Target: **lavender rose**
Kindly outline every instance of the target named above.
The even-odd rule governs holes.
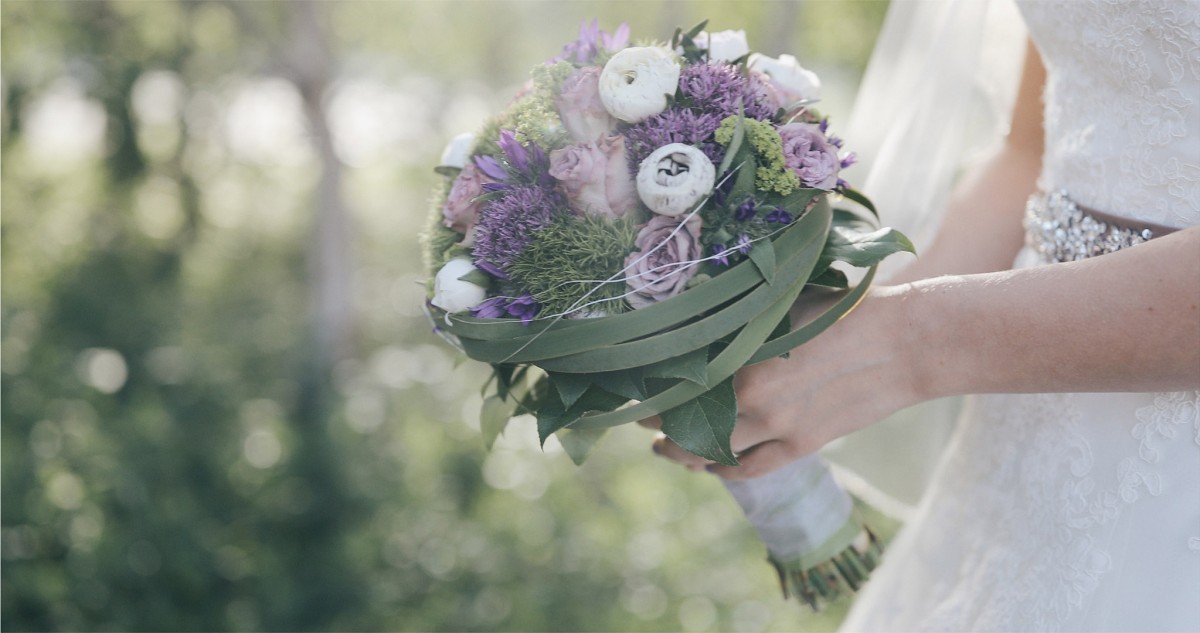
[[[462,169],[454,183],[443,207],[443,225],[467,236],[464,245],[470,245],[473,229],[477,221],[481,204],[477,199],[483,192],[482,186],[493,181],[480,171],[473,162],[468,162]]]
[[[635,310],[646,307],[680,293],[696,272],[696,261],[701,258],[700,232],[701,220],[698,215],[692,215],[686,220],[680,217],[655,215],[639,232],[635,239],[635,251],[627,256],[625,264],[626,283],[632,292],[626,299]]]
[[[837,154],[837,147],[830,143],[818,125],[802,123],[792,123],[780,127],[778,131],[782,140],[786,165],[796,173],[804,186],[831,191],[837,184],[841,162]]]
[[[637,191],[628,166],[624,137],[615,135],[602,138],[594,142],[570,146],[550,152],[550,175],[560,181],[571,208],[581,213],[612,218],[622,218],[637,206]]]
[[[605,108],[600,96],[599,81],[602,70],[598,67],[590,66],[578,70],[565,80],[560,93],[556,98],[556,108],[565,127],[573,140],[581,143],[594,141],[614,130],[618,122]]]

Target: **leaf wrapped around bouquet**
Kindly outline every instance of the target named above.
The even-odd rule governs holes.
[[[738,33],[677,32],[669,45],[626,47],[626,27],[609,36],[592,24],[557,57],[535,68],[522,96],[477,135],[457,138],[448,148],[438,169],[447,179],[436,197],[426,244],[431,278],[429,312],[437,330],[471,358],[492,365],[495,378],[486,386],[482,428],[490,443],[514,414],[534,413],[542,442],[555,433],[577,464],[609,427],[660,415],[663,433],[689,452],[722,464],[738,464],[729,440],[738,415],[733,376],[741,367],[782,355],[816,336],[853,309],[868,290],[877,263],[891,253],[913,250],[905,236],[875,226],[874,207],[839,176],[854,161],[812,106],[819,82],[787,55],[777,60],[751,54]],[[873,564],[870,552],[851,543],[862,529],[848,514],[835,519],[850,527],[809,539],[807,527],[792,535],[806,552],[781,563],[787,587],[813,605],[857,584]],[[838,263],[869,269],[861,282],[815,319],[793,330],[788,314],[807,285],[848,288]],[[753,483],[739,498],[747,512],[763,506]],[[811,495],[833,498],[843,493],[835,484]],[[834,508],[847,508],[848,497],[826,505],[826,524]],[[836,586],[827,570],[848,566]]]

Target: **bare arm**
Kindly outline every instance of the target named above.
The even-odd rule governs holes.
[[[1147,391],[1200,388],[1200,226],[1163,237],[1131,249],[1085,261],[1006,271],[1022,241],[1021,217],[1025,199],[1032,192],[1041,154],[1040,88],[1044,75],[1035,52],[1027,62],[1010,137],[1002,151],[958,192],[933,249],[898,277],[906,283],[874,289],[857,310],[785,359],[775,359],[742,369],[736,378],[740,418],[732,440],[743,466],[712,466],[713,472],[733,480],[760,476],[845,434],[869,425],[906,406],[939,396],[988,392]],[[660,439],[662,454],[693,467],[705,462]]]

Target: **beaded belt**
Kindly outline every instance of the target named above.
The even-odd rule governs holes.
[[[1172,228],[1146,223],[1135,225],[1131,221],[1107,215],[1079,205],[1072,200],[1064,190],[1047,194],[1039,192],[1031,196],[1026,204],[1025,223],[1027,245],[1049,261],[1063,262],[1080,260],[1130,247],[1177,230]]]

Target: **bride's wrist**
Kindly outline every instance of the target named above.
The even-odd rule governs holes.
[[[881,344],[890,349],[889,390],[893,396],[897,410],[944,396],[944,382],[941,377],[939,356],[935,351],[939,326],[936,322],[937,315],[931,315],[925,308],[925,289],[914,283],[906,283],[898,285],[878,287],[872,291],[873,307],[879,314],[876,326],[882,336]]]

